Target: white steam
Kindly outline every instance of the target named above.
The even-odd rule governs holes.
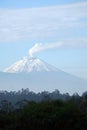
[[[61,44],[63,43],[57,43],[45,44],[39,43],[38,45],[38,43],[34,45],[29,51],[30,58],[31,57],[35,56],[33,55],[39,52],[44,51],[49,49],[53,49],[58,48],[63,45]]]

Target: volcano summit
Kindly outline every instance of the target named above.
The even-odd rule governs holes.
[[[14,73],[18,73],[23,72],[23,73],[38,72],[53,71],[58,71],[58,69],[57,68],[52,66],[53,65],[50,65],[47,63],[43,61],[38,58],[34,57],[30,58],[24,57],[24,58],[15,63],[11,66],[10,67],[5,69],[4,72]]]

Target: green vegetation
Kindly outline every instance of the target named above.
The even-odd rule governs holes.
[[[87,128],[87,92],[86,92],[81,96],[80,96],[77,94],[76,94],[66,99],[68,100],[60,99],[51,99],[47,96],[42,100],[37,102],[35,101],[22,100],[18,102],[14,105],[10,102],[6,100],[2,100],[0,104],[0,130],[86,130]],[[57,94],[59,93],[54,93]]]
[[[84,112],[84,104],[82,104],[82,106],[77,105],[76,102],[72,101],[73,100],[67,101],[55,100],[57,101],[42,101],[37,103],[33,101],[30,102],[21,109],[16,109],[13,111],[8,111],[8,107],[5,111],[3,109],[0,113],[0,130],[67,130],[86,130],[87,128],[87,114],[85,110]]]

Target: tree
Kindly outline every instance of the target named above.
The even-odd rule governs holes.
[[[5,113],[8,113],[14,110],[14,108],[11,102],[10,102],[6,100],[2,100],[1,103],[1,107],[0,105],[1,111],[7,112]]]

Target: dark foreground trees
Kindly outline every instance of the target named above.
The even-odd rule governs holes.
[[[29,92],[29,90],[27,88],[26,90],[22,89],[22,90],[17,92],[13,92],[1,91],[0,94],[0,130],[87,130],[87,92],[86,92],[81,96],[80,96],[76,93],[71,96],[67,93],[66,94],[62,94],[57,90],[56,90],[51,93],[46,91],[39,93]]]
[[[76,100],[74,96],[73,98],[67,101],[57,100],[50,100],[46,101],[44,100],[40,102],[30,101],[32,102],[26,102],[28,103],[21,107],[23,108],[14,109],[13,111],[9,109],[9,111],[3,111],[3,109],[0,110],[0,130],[87,130],[87,113],[86,109],[82,109],[85,108],[86,98],[84,102],[83,103],[82,99],[78,99],[78,101]],[[7,101],[6,104],[8,104]],[[5,106],[5,101],[4,104]]]

